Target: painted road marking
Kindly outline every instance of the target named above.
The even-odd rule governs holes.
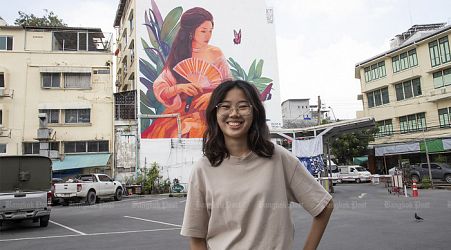
[[[362,198],[368,193],[362,193],[362,194],[358,196],[358,198]]]
[[[174,224],[158,221],[157,221],[141,218],[129,216],[123,216],[127,218],[134,219],[144,221],[150,222],[157,223],[165,225],[174,226],[181,227],[181,225]]]
[[[82,235],[86,235],[86,234],[82,232],[69,227],[53,221],[51,220],[48,221],[54,224],[69,230],[78,234]]]
[[[155,229],[144,230],[124,231],[115,232],[97,233],[88,234],[80,235],[82,234],[72,235],[60,235],[52,236],[36,237],[22,238],[12,239],[8,239],[0,240],[0,242],[18,241],[25,240],[37,240],[42,239],[61,238],[76,237],[93,236],[104,235],[125,234],[133,233],[150,232],[165,231],[176,230],[180,230],[180,226],[176,228]]]
[[[149,200],[151,201],[137,202],[131,204],[134,205],[138,205],[142,204],[149,203],[157,201],[159,201],[164,200],[169,198],[159,198],[161,199]]]

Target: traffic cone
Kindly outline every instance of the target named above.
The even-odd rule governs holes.
[[[418,197],[419,195],[419,193],[417,187],[416,181],[413,181],[412,186],[412,197]]]

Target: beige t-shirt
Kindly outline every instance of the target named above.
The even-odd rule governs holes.
[[[281,146],[275,145],[274,154],[271,159],[260,157],[253,152],[244,157],[233,157],[227,158],[217,167],[212,167],[207,158],[203,158],[194,165],[189,182],[189,187],[181,235],[192,237],[205,238],[209,249],[217,250],[228,249],[278,249],[283,250],[292,249],[294,231],[290,213],[289,202],[295,202],[300,204],[313,216],[318,215],[325,207],[332,197],[311,175],[295,156]]]

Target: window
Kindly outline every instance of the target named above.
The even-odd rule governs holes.
[[[0,72],[0,88],[4,88],[5,86],[5,84],[4,73]]]
[[[133,12],[131,12],[128,20],[129,21],[129,25],[130,35],[132,32],[130,31],[132,31],[134,27],[133,22]]]
[[[384,77],[386,74],[385,62],[383,61],[374,64],[368,67],[364,67],[365,81],[368,82]]]
[[[0,50],[12,50],[13,46],[13,37],[11,36],[0,36]]]
[[[93,73],[96,74],[110,74],[110,70],[108,69],[96,69],[98,70],[93,70]]]
[[[392,62],[393,72],[395,73],[409,68],[418,65],[418,61],[416,51],[416,49],[412,49],[407,52],[402,53],[398,56],[392,57]]]
[[[104,182],[112,182],[112,180],[106,175],[98,175],[99,181]]]
[[[109,152],[109,142],[107,141],[75,141],[71,142],[65,142],[64,145],[64,149],[65,153],[75,153],[96,152]]]
[[[6,154],[6,146],[8,145],[4,144],[0,144],[0,154]]]
[[[40,153],[40,143],[38,142],[24,142],[23,145],[23,154],[26,155],[39,155]],[[49,142],[49,150],[55,151],[59,151],[59,142]]]
[[[414,97],[414,96],[418,96],[422,94],[420,81],[419,77],[415,79],[411,80],[400,83],[395,85],[396,95],[397,101],[398,101]]]
[[[65,123],[90,123],[90,109],[66,109],[65,112]]]
[[[59,76],[62,74],[58,73],[42,73],[42,86],[45,88],[59,88],[60,86],[61,77]]]
[[[376,106],[378,106],[389,103],[389,100],[388,87],[385,87],[385,88],[377,90],[367,93],[368,105],[369,108]]]
[[[425,113],[416,113],[418,114],[414,114],[406,116],[399,117],[400,127],[401,134],[402,133],[407,133],[411,132],[422,131],[426,128]]]
[[[451,68],[449,68],[447,69],[433,73],[433,80],[434,88],[438,88],[446,86],[451,85]]]
[[[91,85],[91,73],[63,73],[57,72],[59,73],[42,73],[42,86],[45,88],[61,88],[62,85],[64,88],[87,89],[89,89]],[[61,80],[64,79],[64,82]]]
[[[381,137],[386,136],[393,135],[393,126],[392,121],[393,120],[390,119],[386,120],[378,121],[377,124],[378,131],[375,136],[376,137]]]
[[[447,36],[438,39],[429,43],[429,51],[430,55],[431,65],[433,67],[437,66],[443,63],[446,63],[451,61],[451,57],[448,38]]]
[[[4,125],[3,124],[3,113],[1,109],[0,110],[0,126]]]
[[[47,119],[49,124],[52,123],[59,123],[59,119],[60,111],[59,109],[41,109],[40,108],[39,113],[46,113],[47,115]]]
[[[123,37],[124,44],[124,48],[126,48],[128,43],[127,36],[127,31],[128,30],[124,29],[122,39]]]
[[[80,88],[85,89],[90,88],[91,82],[91,73],[64,73],[64,87],[67,88]]]
[[[438,111],[439,119],[439,123],[441,128],[449,128],[451,123],[450,115],[451,111],[451,107],[447,108],[439,109]]]

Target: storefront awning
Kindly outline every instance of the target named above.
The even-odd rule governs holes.
[[[365,163],[368,162],[368,156],[361,156],[359,157],[353,157],[353,164],[360,165]]]
[[[66,155],[63,160],[57,160],[53,161],[52,170],[55,171],[60,171],[72,169],[90,168],[95,167],[106,167],[109,163],[111,155],[110,153],[102,153],[100,154],[84,154],[70,155]]]

